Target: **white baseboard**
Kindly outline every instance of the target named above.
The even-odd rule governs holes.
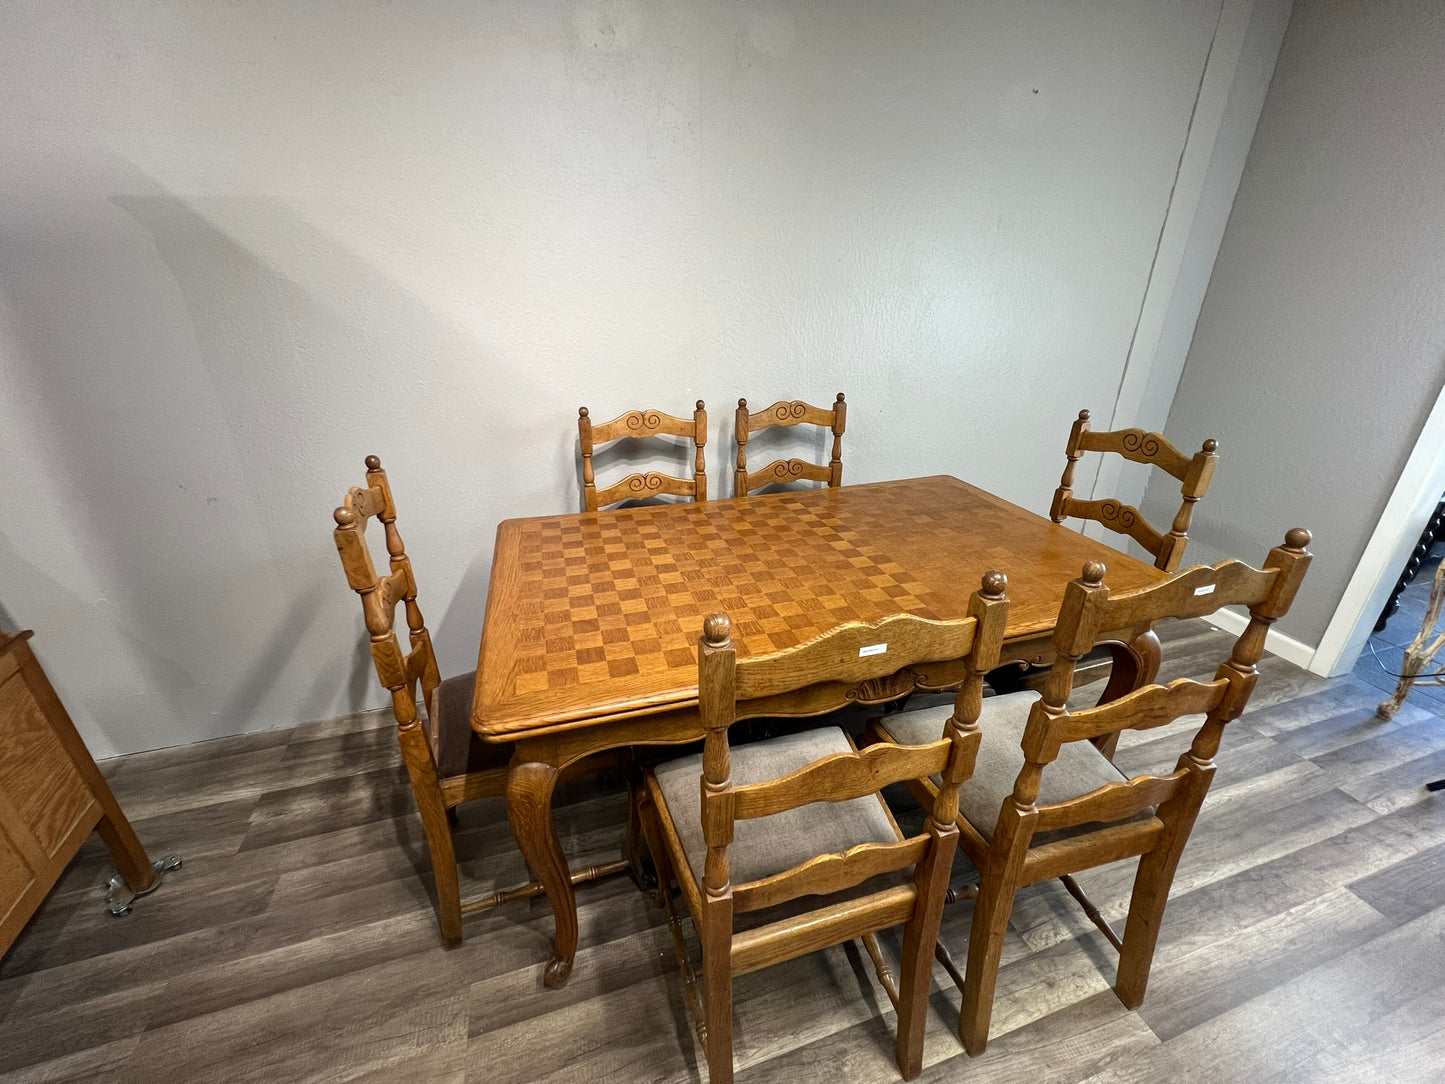
[[[1316,648],[1297,640],[1271,628],[1266,635],[1266,650],[1298,666],[1314,672],[1312,665],[1316,655]],[[1250,620],[1247,616],[1228,609],[1222,609],[1204,619],[1224,631],[1237,635],[1243,632]]]

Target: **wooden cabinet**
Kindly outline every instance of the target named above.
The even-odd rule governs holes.
[[[125,897],[113,904],[112,910],[123,914],[133,897],[154,888],[162,867],[178,864],[174,858],[153,866],[29,646],[30,631],[0,635],[0,954],[7,950],[92,830],[99,830],[119,869],[119,880],[113,886]]]

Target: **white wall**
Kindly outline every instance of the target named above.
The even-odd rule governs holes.
[[[1315,0],[1294,9],[1169,419],[1169,430],[1218,437],[1222,462],[1191,529],[1190,561],[1236,556],[1256,562],[1294,525],[1313,529],[1315,560],[1303,590],[1279,630],[1309,648],[1319,644],[1445,379],[1445,150],[1445,3]],[[1147,509],[1169,503],[1163,483],[1150,488]]]
[[[330,512],[373,450],[389,467],[445,669],[473,665],[497,521],[577,507],[575,412],[583,402],[601,419],[628,407],[711,405],[713,489],[726,493],[732,401],[849,394],[848,481],[951,471],[1036,509],[1047,508],[1070,419],[1081,405],[1112,411],[1161,234],[1175,182],[1221,7],[1201,0],[981,3],[429,2],[56,4],[51,0],[0,6],[0,451],[7,501],[0,529],[0,621],[38,629],[36,646],[98,756],[327,716],[381,702],[363,650],[359,611],[332,553]]]

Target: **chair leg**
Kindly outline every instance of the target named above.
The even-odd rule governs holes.
[[[445,805],[427,740],[418,727],[398,730],[398,738],[420,813],[432,863],[437,896],[438,917],[442,938],[448,942],[460,941],[462,934],[462,918],[459,879],[453,841]]]
[[[1002,949],[1017,888],[1016,879],[985,875],[981,882],[972,919],[958,1036],[970,1056],[980,1056],[986,1049],[996,984]]]
[[[703,904],[704,927],[699,932],[702,944],[703,964],[704,1008],[709,1084],[733,1084],[731,931],[732,918],[730,898],[725,906]]]
[[[1176,870],[1214,773],[1213,765],[1198,772],[1195,785],[1160,808],[1159,815],[1166,825],[1166,835],[1153,850],[1140,857],[1124,932],[1115,986],[1115,993],[1126,1008],[1134,1010],[1142,1003],[1163,916]],[[1188,762],[1188,754],[1180,759],[1181,766]]]
[[[1116,994],[1125,1008],[1132,1010],[1138,1008],[1144,997],[1152,961],[1174,871],[1168,853],[1157,850],[1142,856],[1137,872],[1121,948],[1115,987]]]
[[[657,813],[645,785],[638,787],[638,806],[637,813],[643,838],[653,863],[658,882],[654,902],[660,907],[666,906],[673,876],[672,866],[663,839]]]
[[[636,782],[631,772],[627,778],[628,800],[628,817],[625,847],[630,874],[638,888],[646,891],[648,887],[643,867],[643,837],[641,805],[643,798],[643,787]]]
[[[958,829],[950,824],[948,833],[938,835],[916,871],[915,880],[919,893],[919,904],[912,919],[905,925],[897,1006],[896,1061],[904,1080],[912,1080],[921,1072],[929,995],[932,983],[932,966],[952,864],[957,849]]]

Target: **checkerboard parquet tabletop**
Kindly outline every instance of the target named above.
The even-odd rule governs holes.
[[[938,477],[755,496],[743,499],[634,508],[504,521],[499,528],[479,664],[473,723],[484,736],[501,739],[560,723],[683,706],[696,700],[696,641],[708,612],[728,613],[741,654],[758,654],[797,645],[849,620],[875,621],[901,610],[937,619],[962,617],[984,571],[997,567],[1010,576],[1010,639],[1039,635],[1051,629],[1065,585],[1088,560],[1105,560],[1116,591],[1156,581],[1162,574],[1141,562],[955,479]]]

